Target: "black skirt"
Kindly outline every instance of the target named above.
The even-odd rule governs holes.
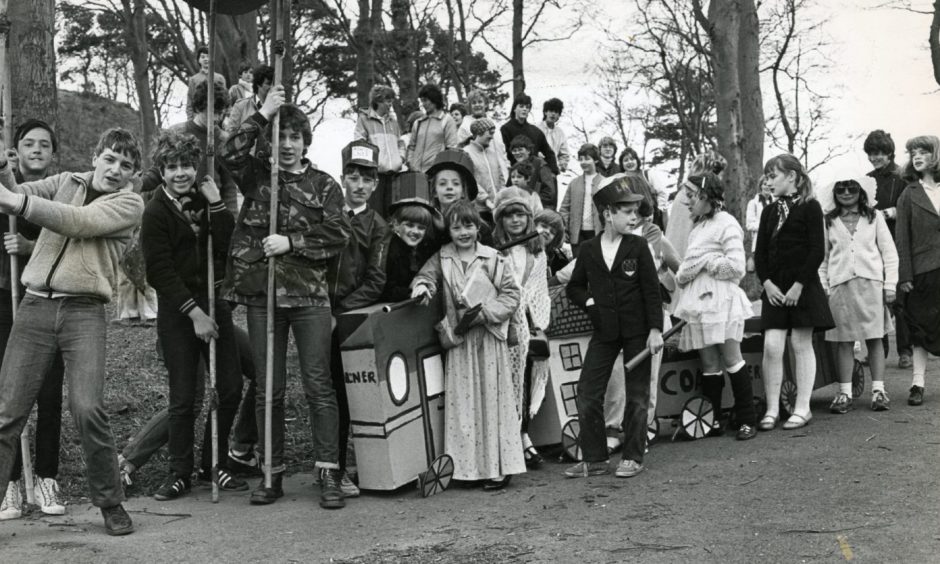
[[[928,272],[914,275],[912,291],[901,297],[902,315],[909,328],[910,343],[915,346],[922,347],[932,354],[940,356],[940,268]]]
[[[808,327],[814,328],[814,332],[826,331],[835,327],[835,323],[830,310],[828,299],[818,278],[804,287],[796,306],[777,306],[770,303],[765,290],[762,294],[761,326],[763,330],[772,329],[788,329]],[[778,286],[785,295],[791,286]]]

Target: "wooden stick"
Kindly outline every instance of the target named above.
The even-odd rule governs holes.
[[[216,0],[209,0],[208,33],[209,66],[207,80],[208,93],[207,104],[207,128],[206,153],[207,175],[215,176],[215,82],[214,78],[215,46]],[[216,369],[217,343],[215,338],[210,337],[209,344],[208,374],[209,380],[209,402],[211,426],[212,472],[212,503],[219,503],[219,487],[218,422],[218,393],[216,387]],[[208,221],[207,258],[208,305],[210,318],[215,322],[215,283],[213,241],[211,227],[211,216],[207,208],[206,215]]]
[[[272,488],[272,435],[274,348],[274,331],[276,300],[276,290],[275,281],[277,257],[271,256],[268,260],[267,297],[267,312],[266,324],[267,340],[266,345],[265,386],[264,479],[266,488]],[[269,236],[277,234],[278,219],[280,122],[278,109],[273,116],[271,124],[271,165],[269,211]],[[274,3],[275,9],[271,16],[276,23],[272,46],[275,74],[273,86],[281,85],[283,78],[283,58],[285,50],[285,35],[283,9],[290,10],[290,0],[283,2],[279,0]]]
[[[11,76],[8,52],[10,23],[7,17],[8,0],[0,0],[0,71],[2,75],[0,82],[0,104],[2,111],[3,133],[8,149],[15,149],[12,145],[12,101]],[[27,500],[28,504],[35,505],[34,485],[30,441],[30,426],[28,420],[20,436],[20,444],[23,466],[22,473],[24,478]],[[9,254],[10,264],[10,286],[12,306],[12,315],[14,319],[19,301],[19,271],[18,256],[14,254]],[[9,215],[9,234],[17,234],[16,216]]]
[[[423,298],[419,296],[420,297],[411,298],[399,302],[393,303],[388,304],[382,307],[382,312],[388,313],[416,304],[420,303]]]
[[[501,252],[510,248],[526,242],[539,236],[537,230],[516,239],[509,241],[502,245],[496,247],[496,250]]]
[[[625,365],[625,371],[629,372],[633,370],[648,357],[652,354],[648,347],[628,361]],[[670,329],[663,334],[662,337],[664,341],[683,328],[688,323],[684,320],[680,320]]]

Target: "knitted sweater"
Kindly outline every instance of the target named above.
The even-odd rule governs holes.
[[[743,242],[743,231],[736,219],[727,212],[719,211],[711,217],[696,222],[689,236],[685,255],[676,274],[676,280],[681,285],[686,285],[696,278],[700,273],[705,272],[716,279],[739,283],[745,273],[745,256]]]
[[[826,229],[826,256],[819,269],[820,280],[825,290],[856,278],[861,278],[884,282],[884,290],[895,291],[897,285],[899,260],[892,237],[882,213],[876,211],[873,223],[863,216],[859,218],[854,235],[850,233],[840,218],[835,218]]]

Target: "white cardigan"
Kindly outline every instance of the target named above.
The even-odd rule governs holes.
[[[899,261],[895,245],[882,213],[876,210],[875,221],[871,222],[863,216],[859,219],[854,236],[849,231],[840,218],[835,218],[830,226],[826,227],[826,256],[819,269],[820,280],[827,293],[831,287],[836,286],[857,277],[883,282],[885,291],[896,291]]]

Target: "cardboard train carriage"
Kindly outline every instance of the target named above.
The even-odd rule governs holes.
[[[432,305],[392,308],[379,304],[340,315],[337,320],[337,331],[340,343],[360,487],[369,490],[394,490],[417,479],[424,497],[446,489],[453,473],[453,460],[443,452],[444,432],[444,375],[443,354],[433,325],[444,316],[438,300],[432,300]]]
[[[444,450],[444,358],[434,326],[444,315],[440,304],[435,299],[430,306],[378,304],[340,315],[337,320],[360,487],[367,490],[394,490],[416,480],[424,497],[448,488],[453,472],[453,461]],[[546,330],[551,349],[551,373],[543,404],[529,426],[529,434],[536,447],[561,443],[569,456],[579,459],[577,411],[577,381],[593,328],[586,314],[568,300],[562,287],[552,288],[552,323]],[[654,416],[650,420],[650,440],[671,426],[691,439],[703,437],[714,419],[714,409],[700,393],[701,372],[696,352],[678,352],[675,338],[667,341],[662,361]],[[742,350],[749,374],[753,377],[755,396],[762,402],[761,364],[763,344],[758,317],[748,320]],[[835,351],[817,336],[815,344],[817,359],[817,388],[836,381]],[[787,354],[781,404],[787,413],[795,402],[796,387],[791,370],[792,361]],[[854,396],[861,395],[865,376],[856,360]],[[734,403],[730,388],[726,386],[722,404],[725,409]],[[621,358],[615,364],[612,379],[624,377]]]
[[[580,459],[577,399],[577,384],[581,367],[593,329],[587,314],[568,300],[563,287],[550,288],[552,300],[552,322],[546,330],[551,350],[550,364],[551,372],[545,401],[529,427],[529,435],[537,447],[561,443],[567,455],[574,459]],[[713,406],[701,393],[701,371],[698,354],[694,351],[682,352],[677,349],[678,335],[666,341],[662,356],[654,414],[650,419],[648,438],[651,442],[671,426],[688,438],[695,439],[704,437],[715,418]],[[763,343],[759,316],[746,321],[742,352],[748,374],[753,378],[753,387],[759,413],[764,413],[764,391],[761,370]],[[837,382],[835,347],[824,341],[821,333],[814,336],[814,347],[817,360],[816,388]],[[781,392],[781,408],[790,414],[796,396],[792,351],[788,351],[784,364],[784,380]],[[853,372],[853,396],[860,397],[864,387],[864,373],[860,362],[856,360]],[[730,386],[725,386],[721,407],[726,410],[734,404]],[[621,355],[616,362],[611,378],[623,378],[623,360]]]

